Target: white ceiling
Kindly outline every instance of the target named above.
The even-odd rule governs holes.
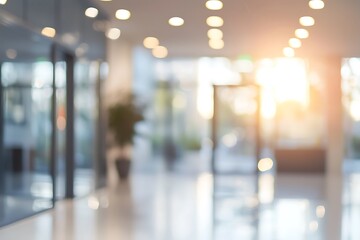
[[[360,56],[360,0],[325,0],[325,8],[321,10],[309,9],[307,0],[223,0],[224,8],[218,11],[212,11],[205,8],[205,0],[113,0],[109,2],[99,2],[99,4],[111,17],[112,25],[120,28],[122,32],[122,37],[136,44],[142,44],[143,39],[148,36],[153,36],[159,38],[161,45],[168,47],[170,57],[175,56],[185,57],[190,56],[223,56],[234,57],[248,53],[254,57],[267,57],[282,56],[282,49],[288,45],[289,38],[294,36],[294,30],[299,27],[298,18],[304,15],[309,15],[315,17],[316,25],[308,28],[311,36],[303,41],[303,46],[296,52],[298,56],[314,55],[325,56],[332,55],[347,56]],[[206,18],[211,15],[218,15],[223,17],[225,23],[223,27],[225,46],[222,50],[213,50],[208,45]],[[120,8],[130,9],[132,16],[128,21],[115,20],[115,11]],[[172,27],[167,22],[169,18],[174,16],[179,16],[185,19],[185,24],[180,27]]]

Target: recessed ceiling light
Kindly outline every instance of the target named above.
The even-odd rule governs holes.
[[[10,59],[15,59],[17,56],[17,51],[13,49],[8,49],[6,52],[6,56]]]
[[[121,33],[120,29],[116,28],[111,28],[107,31],[106,35],[109,39],[114,40],[118,39],[120,37]]]
[[[179,17],[173,17],[169,19],[168,22],[170,25],[175,26],[180,26],[184,24],[184,19]]]
[[[129,10],[124,9],[120,9],[116,11],[115,16],[117,19],[122,20],[126,20],[130,18],[131,14]]]
[[[325,3],[321,0],[310,0],[309,3],[310,8],[318,10],[319,9],[323,9],[325,5]]]
[[[313,17],[308,16],[304,16],[300,18],[299,21],[301,25],[306,26],[313,26],[315,23],[315,21]]]
[[[212,28],[213,29],[209,29],[207,33],[207,36],[211,39],[222,39],[223,37],[223,33],[220,29]]]
[[[93,7],[90,7],[85,10],[85,14],[87,17],[94,18],[98,15],[98,9],[97,9]]]
[[[159,44],[159,40],[157,38],[153,37],[146,37],[143,42],[144,47],[151,49],[152,49],[158,46]]]
[[[295,35],[296,37],[301,39],[305,39],[309,37],[309,33],[308,30],[304,29],[296,29],[295,31]]]
[[[289,43],[290,47],[295,48],[300,48],[302,44],[301,42],[302,41],[296,38],[291,38],[290,40],[289,38]]]
[[[214,49],[222,49],[224,46],[224,41],[221,39],[210,39],[209,42],[209,46]]]
[[[208,0],[206,3],[206,7],[211,10],[219,10],[223,8],[223,3],[219,0]]]
[[[3,5],[5,5],[7,2],[7,0],[0,0],[0,4]]]
[[[56,34],[56,30],[54,28],[50,27],[44,27],[41,32],[41,34],[45,36],[50,38],[54,38]]]
[[[153,48],[152,53],[154,57],[159,58],[164,58],[168,55],[168,51],[166,47],[162,46],[155,46],[157,47]]]
[[[283,52],[284,56],[289,57],[294,57],[295,53],[294,49],[290,47],[285,47],[283,50]]]
[[[218,16],[211,16],[207,18],[206,23],[211,27],[219,27],[223,26],[224,22],[222,18]]]

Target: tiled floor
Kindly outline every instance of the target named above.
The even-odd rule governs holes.
[[[26,239],[31,240],[45,240],[49,239],[66,240],[90,240],[94,239],[109,240],[115,239],[136,240],[228,240],[234,239],[249,240],[320,240],[355,240],[360,239],[360,175],[355,174],[347,175],[344,180],[333,176],[327,177],[316,175],[282,175],[275,177],[269,174],[264,174],[257,177],[253,175],[224,175],[215,177],[208,173],[196,174],[174,173],[149,173],[139,172],[133,174],[131,181],[120,183],[112,187],[100,190],[88,197],[75,200],[59,202],[55,209],[0,229],[0,240]]]

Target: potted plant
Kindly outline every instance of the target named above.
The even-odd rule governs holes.
[[[109,129],[114,138],[115,143],[119,148],[119,155],[115,162],[116,168],[118,172],[119,176],[122,180],[126,179],[128,175],[130,170],[131,158],[127,152],[126,153],[126,148],[133,143],[133,138],[136,133],[135,128],[136,123],[143,120],[143,116],[139,108],[135,104],[133,100],[133,96],[127,96],[119,102],[109,107],[108,112],[108,123]]]

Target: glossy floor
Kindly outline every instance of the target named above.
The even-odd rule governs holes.
[[[0,240],[30,239],[89,240],[93,239],[110,240],[114,239],[137,240],[186,240],[190,239],[205,240],[230,240],[234,239],[251,240],[310,240],[314,239],[335,240],[353,240],[360,239],[360,174],[349,174],[343,179],[334,176],[308,175],[277,175],[263,174],[258,177],[253,175],[223,175],[215,177],[208,173],[197,174],[154,172],[142,172],[134,173],[130,181],[116,184],[106,189],[100,190],[88,197],[75,200],[59,202],[54,209],[0,229]]]

